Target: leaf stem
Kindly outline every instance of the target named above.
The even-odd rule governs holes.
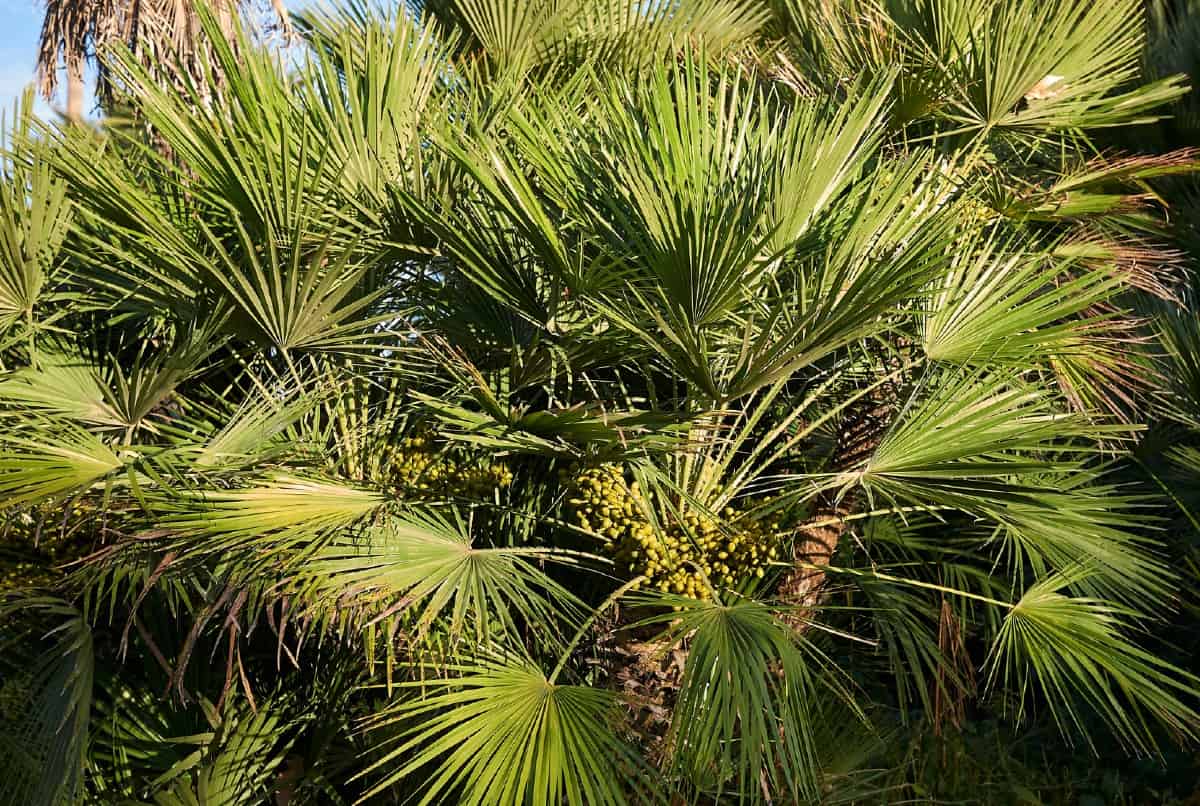
[[[869,571],[803,562],[794,562],[796,567],[828,573],[843,573],[863,577],[873,577],[878,579],[937,591],[943,593],[970,599],[1011,610],[1015,608],[1015,604],[938,584],[894,576],[878,571]]]

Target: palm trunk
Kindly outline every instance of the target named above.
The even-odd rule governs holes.
[[[281,29],[286,36],[290,36],[292,31],[290,19],[290,15],[283,0],[271,0],[272,6],[278,17]]]
[[[67,95],[66,116],[70,123],[81,124],[83,117],[84,89],[83,64],[73,64],[68,60],[67,69]]]
[[[820,605],[825,593],[825,573],[821,568],[829,564],[846,529],[846,523],[841,519],[846,511],[831,507],[822,511],[807,524],[801,524],[793,555],[794,568],[786,576],[779,586],[778,595],[781,601],[801,609],[798,613],[788,615],[784,620],[801,630],[806,623],[804,610]]]

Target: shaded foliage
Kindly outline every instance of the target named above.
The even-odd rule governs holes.
[[[1,612],[3,743],[24,753],[3,790],[28,803],[422,803],[866,802],[963,797],[988,802],[1184,797],[1190,768],[1166,783],[1132,759],[1189,753],[1200,722],[1187,626],[1194,617],[1197,341],[1185,230],[1174,226],[1173,198],[1186,207],[1196,154],[1161,117],[1190,104],[1178,59],[1144,60],[1145,47],[1187,36],[1184,9],[1144,14],[1139,2],[679,0],[667,3],[441,0],[392,9],[354,3],[297,15],[305,46],[288,61],[211,10],[196,11],[209,43],[166,81],[137,52],[106,52],[105,71],[141,126],[59,127],[18,114],[0,174],[0,499],[9,540],[27,554],[53,531],[74,562],[15,575]]]

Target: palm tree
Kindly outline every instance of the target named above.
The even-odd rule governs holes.
[[[82,120],[86,67],[90,60],[98,67],[98,95],[111,103],[115,89],[104,56],[114,48],[128,48],[152,74],[165,79],[179,79],[182,74],[198,76],[202,41],[197,4],[157,0],[47,0],[39,46],[37,66],[40,93],[49,102],[55,97],[58,86],[60,65],[65,68],[67,83],[66,117],[74,123]],[[239,4],[233,0],[216,0],[208,6],[218,19],[221,37],[232,38]],[[271,0],[283,29],[289,29],[288,13],[281,0]]]
[[[1190,150],[1124,157],[1103,148],[1105,132],[1148,125],[1186,90],[1178,75],[1143,81],[1139,1],[997,0],[571,2],[567,0],[447,0],[395,15],[361,4],[299,15],[306,54],[288,64],[202,7],[196,16],[209,43],[179,81],[166,81],[136,52],[115,52],[105,66],[154,134],[113,126],[94,138],[19,117],[5,152],[0,209],[0,487],[13,588],[0,605],[0,741],[10,762],[0,801],[18,803],[448,803],[887,802],[920,794],[895,745],[960,730],[973,713],[1020,730],[1053,726],[1067,742],[1144,754],[1196,740],[1198,678],[1166,660],[1164,623],[1187,581],[1154,525],[1163,495],[1129,457],[1161,395],[1158,351],[1134,305],[1172,305],[1185,293],[1148,183],[1195,168]],[[974,794],[1001,800],[997,781],[979,781]]]

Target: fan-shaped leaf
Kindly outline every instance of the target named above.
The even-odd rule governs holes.
[[[436,803],[453,792],[457,802],[471,806],[518,806],[529,803],[623,804],[644,801],[653,791],[641,761],[615,731],[619,705],[614,693],[604,689],[554,683],[528,661],[513,659],[452,667],[453,676],[405,685],[413,695],[375,716],[366,724],[371,729],[400,726],[400,735],[380,746],[381,756],[363,774],[379,771],[383,777],[367,794],[367,798],[396,782],[413,781],[423,804]]]

